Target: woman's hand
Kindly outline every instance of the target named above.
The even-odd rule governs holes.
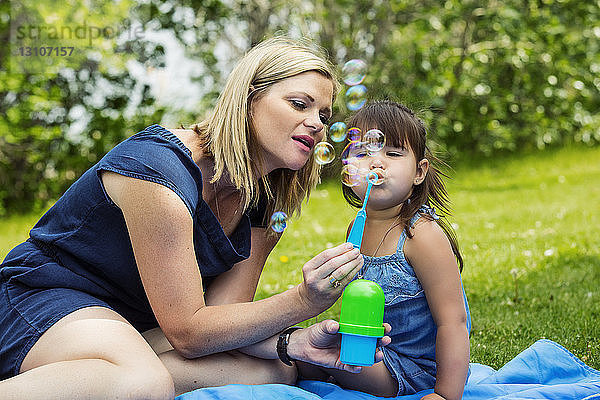
[[[303,273],[303,281],[298,287],[300,297],[315,314],[322,312],[333,304],[338,299],[346,285],[356,276],[363,264],[363,258],[358,249],[354,249],[350,243],[344,243],[336,247],[323,251],[305,264],[302,269]]]
[[[338,321],[330,320],[326,320],[313,325],[307,328],[294,331],[290,336],[288,347],[288,353],[291,358],[313,364],[328,368],[334,368],[354,373],[359,373],[362,367],[343,364],[340,360],[341,334],[338,333],[339,327]],[[382,347],[388,345],[391,341],[389,335],[378,339],[377,347]],[[375,364],[383,359],[383,354],[381,350],[377,349],[375,356]],[[387,335],[391,330],[391,326],[384,322],[385,334]]]

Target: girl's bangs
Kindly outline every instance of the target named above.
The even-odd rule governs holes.
[[[396,107],[385,107],[383,110],[378,103],[378,107],[366,107],[350,119],[348,127],[356,127],[360,129],[363,136],[369,129],[378,129],[384,133],[387,146],[399,148],[406,147],[411,143],[409,136],[410,134],[407,130],[411,124],[407,124],[403,115]]]

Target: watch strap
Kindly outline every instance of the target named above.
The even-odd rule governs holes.
[[[300,327],[290,327],[283,331],[279,336],[276,347],[278,356],[281,361],[288,366],[293,366],[292,361],[295,361],[288,354],[287,350],[291,333],[299,329],[303,329]]]

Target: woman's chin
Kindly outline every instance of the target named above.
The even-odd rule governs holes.
[[[304,167],[307,163],[308,161],[308,157],[294,157],[293,159],[289,159],[284,163],[285,167],[283,167],[291,170],[296,171],[297,171]]]

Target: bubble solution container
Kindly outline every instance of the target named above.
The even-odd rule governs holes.
[[[385,297],[382,288],[376,283],[370,280],[358,279],[348,284],[343,293],[341,306],[340,327],[339,331],[342,335],[341,350],[340,358],[342,363],[359,366],[372,366],[374,361],[377,339],[384,336],[383,320]]]

